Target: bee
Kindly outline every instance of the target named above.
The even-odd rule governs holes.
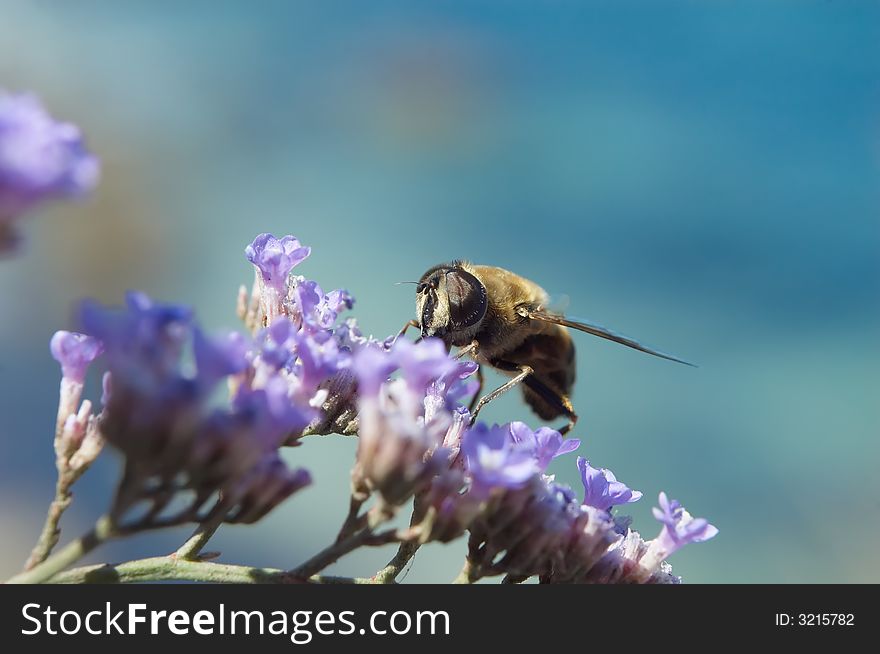
[[[418,319],[409,321],[401,331],[401,336],[410,326],[420,329],[422,338],[434,337],[442,339],[447,348],[461,347],[458,357],[469,355],[481,366],[478,370],[479,389],[470,408],[473,419],[485,405],[520,384],[525,401],[541,419],[550,420],[563,416],[570,422],[560,430],[563,434],[573,428],[578,418],[570,399],[575,381],[576,351],[569,329],[579,330],[661,358],[687,365],[693,365],[681,359],[647,347],[635,340],[593,323],[569,318],[548,309],[549,298],[547,292],[531,280],[499,267],[476,265],[462,261],[454,261],[429,268],[416,283],[416,307]],[[509,375],[511,379],[486,395],[477,399],[483,384],[482,369],[485,365]]]

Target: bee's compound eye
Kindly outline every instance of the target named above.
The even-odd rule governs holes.
[[[427,286],[423,283],[419,283],[417,286],[416,291],[417,294],[420,294],[424,292],[426,287]]]
[[[449,272],[446,276],[446,287],[449,303],[449,315],[454,326],[459,329],[472,326],[481,321],[487,310],[488,303],[485,287],[475,276],[464,270],[459,269]]]

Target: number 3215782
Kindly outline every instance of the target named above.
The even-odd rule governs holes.
[[[854,614],[847,614],[823,613],[811,614],[798,614],[797,622],[799,626],[854,626]]]

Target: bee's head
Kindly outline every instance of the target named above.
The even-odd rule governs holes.
[[[463,268],[459,262],[448,264],[441,264],[430,269],[423,274],[416,288],[416,302],[417,316],[420,322],[422,337],[438,337],[443,339],[447,346],[468,344],[476,332],[487,311],[488,305],[486,288],[477,277]]]

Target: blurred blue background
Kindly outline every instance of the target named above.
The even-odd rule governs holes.
[[[208,327],[235,327],[235,290],[253,276],[242,249],[258,232],[293,233],[314,250],[299,271],[329,288],[348,287],[358,299],[355,312],[366,332],[385,336],[413,314],[412,287],[393,285],[444,259],[463,258],[508,267],[569,298],[569,312],[596,320],[701,364],[692,370],[579,334],[578,434],[584,454],[647,495],[632,511],[646,538],[658,530],[649,509],[662,488],[722,530],[716,540],[675,554],[673,569],[690,582],[878,582],[877,543],[880,538],[880,371],[880,186],[880,7],[875,3],[443,2],[431,8],[405,3],[0,1],[0,86],[37,92],[54,114],[80,124],[103,161],[103,182],[87,204],[53,206],[25,221],[26,251],[0,264],[0,579],[19,569],[37,535],[55,483],[51,440],[59,374],[46,345],[54,330],[71,326],[71,308],[82,295],[117,304],[128,287],[193,306]],[[317,483],[254,527],[224,527],[211,543],[229,561],[290,568],[331,540],[345,511],[355,441],[336,437],[313,440],[286,456],[312,470]],[[76,501],[63,523],[66,538],[85,530],[107,505],[119,463],[109,451],[77,487]],[[445,581],[455,576],[465,549],[461,543],[422,550],[405,581]],[[115,560],[170,551],[188,535],[186,528],[113,544],[90,560]],[[330,571],[368,576],[392,554],[388,549],[354,553]],[[538,422],[513,395],[487,409],[486,419]],[[560,479],[579,486],[573,458],[553,465]]]

